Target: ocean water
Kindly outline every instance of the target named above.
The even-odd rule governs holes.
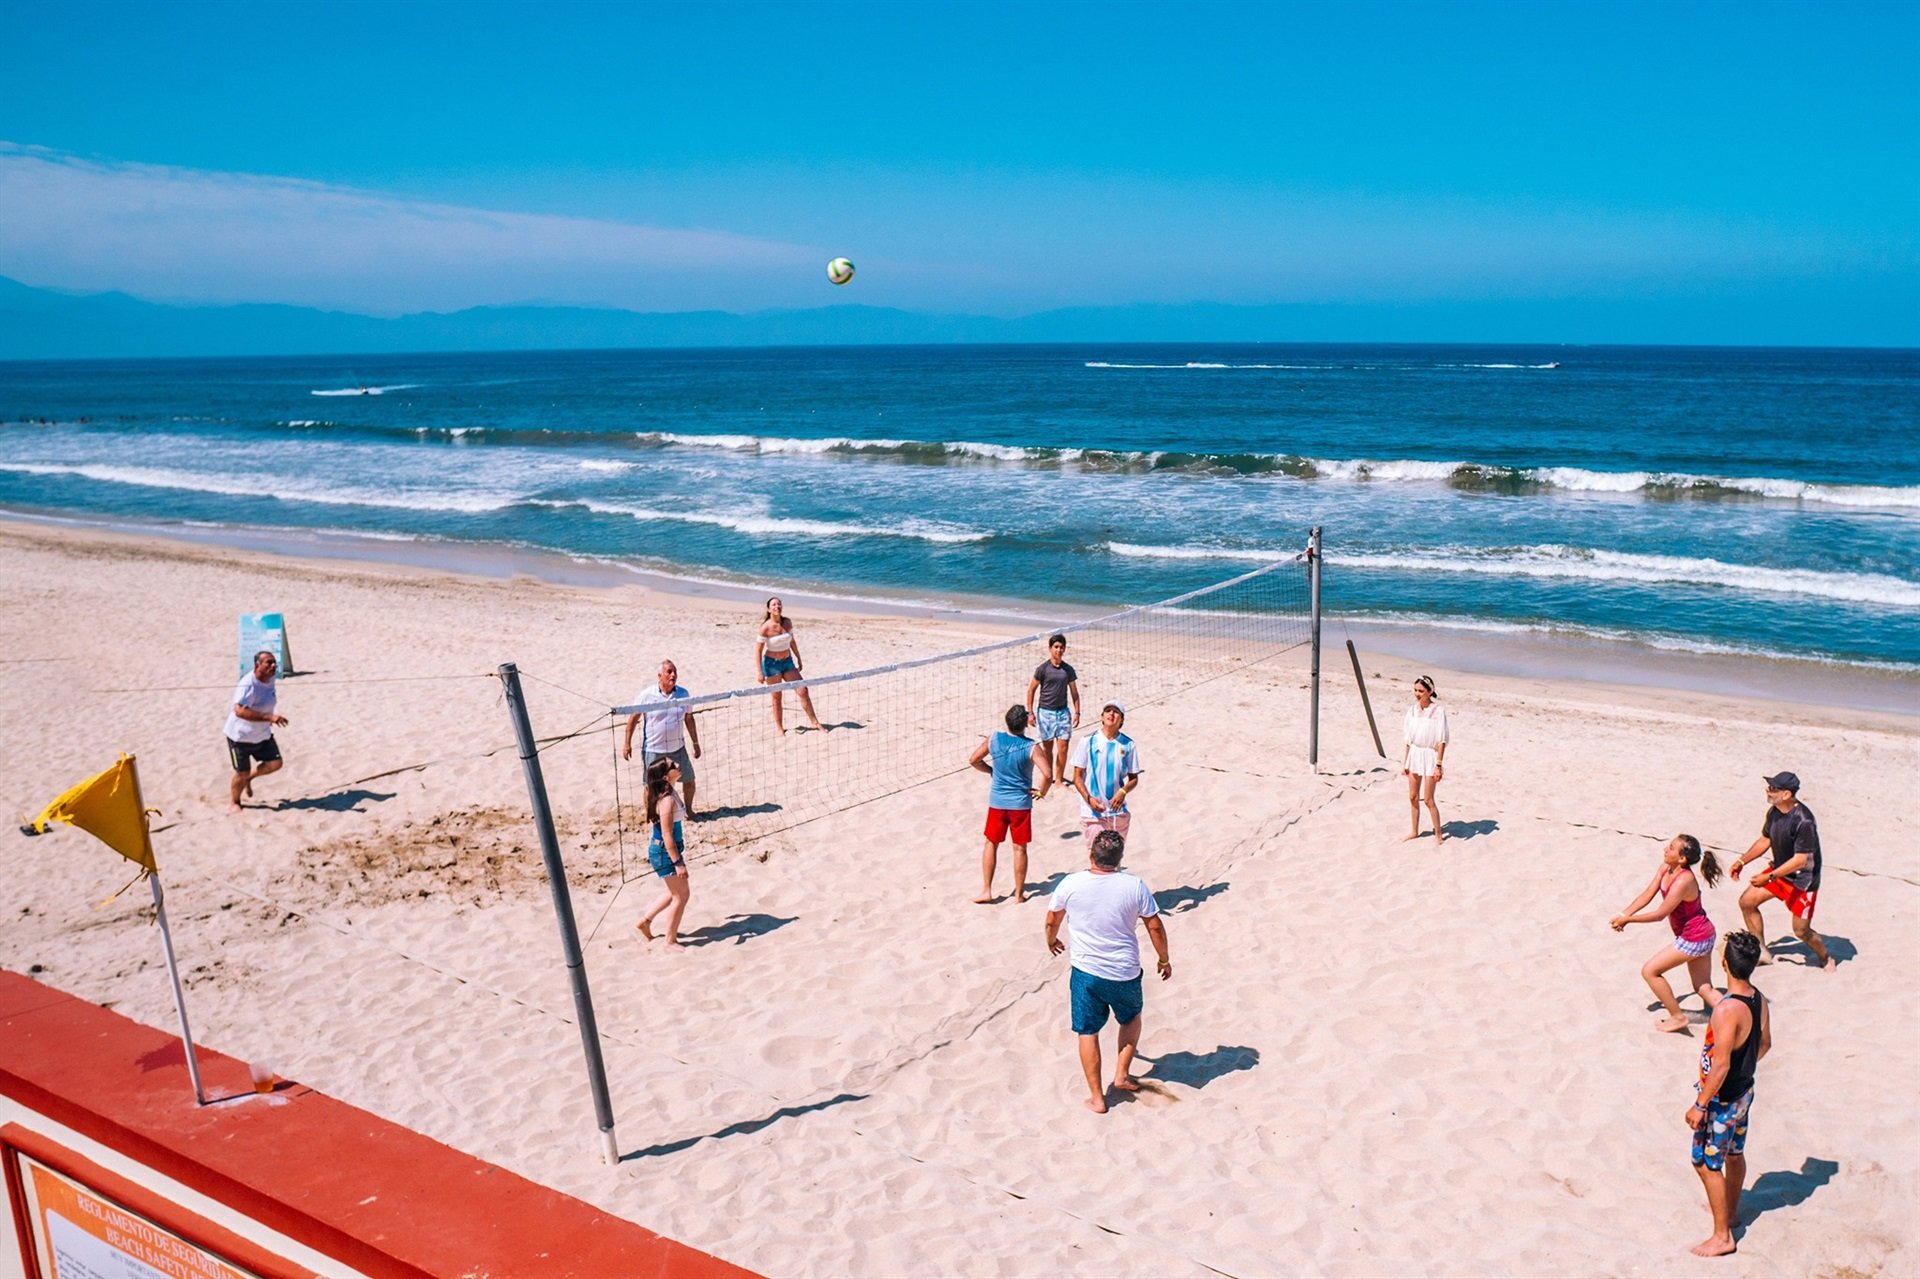
[[[965,596],[1098,607],[1160,599],[1302,547],[1311,525],[1325,526],[1328,610],[1372,624],[1597,637],[1670,649],[1796,658],[1920,675],[1920,352],[1653,348],[1109,346],[654,351],[0,364],[0,509],[213,530],[330,530],[419,546],[521,547],[684,576],[925,599]]]

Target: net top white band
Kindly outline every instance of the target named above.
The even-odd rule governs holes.
[[[1129,616],[1174,607],[1306,561],[1308,552],[1303,551],[1226,580],[1150,604],[1139,605],[1080,622],[1049,627],[1033,633],[967,649],[810,679],[761,685],[677,700],[672,708],[677,712],[694,712],[701,707],[736,700],[834,684],[992,653],[1037,642],[1054,634],[1068,634],[1098,626],[1108,626]],[[613,716],[655,714],[665,709],[661,704],[614,706],[610,712]]]

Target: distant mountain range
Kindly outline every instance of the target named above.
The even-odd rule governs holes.
[[[150,303],[119,292],[85,295],[32,287],[0,276],[0,360],[692,347],[1006,343],[1410,342],[1543,344],[1573,342],[1793,344],[1792,335],[1766,332],[1728,333],[1724,321],[1709,325],[1705,308],[1639,302],[1587,303],[1557,301],[1317,304],[1242,306],[1212,303],[1066,308],[1014,318],[914,312],[855,304],[737,314],[719,311],[653,312],[538,305],[483,307],[384,318],[276,304],[181,306]]]

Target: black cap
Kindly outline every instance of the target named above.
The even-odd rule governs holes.
[[[1797,793],[1801,786],[1800,780],[1795,773],[1784,771],[1773,776],[1764,778],[1765,783],[1770,789],[1781,790]]]

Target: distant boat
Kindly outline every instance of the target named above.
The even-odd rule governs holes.
[[[1546,369],[1557,369],[1561,367],[1559,361],[1551,361],[1539,367]]]

